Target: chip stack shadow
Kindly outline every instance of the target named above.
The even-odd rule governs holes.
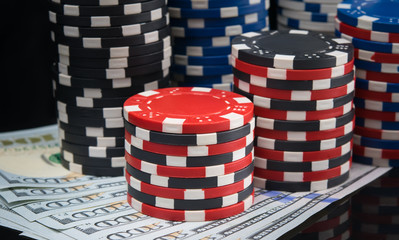
[[[351,199],[347,198],[332,210],[330,211],[324,216],[308,227],[303,230],[291,239],[289,240],[306,240],[310,239],[327,240],[347,240],[351,239],[352,233],[351,205]]]
[[[303,30],[251,32],[232,39],[232,61],[234,77],[234,91],[252,100],[254,104],[254,113],[256,117],[255,140],[255,158],[254,185],[261,188],[286,191],[308,191],[321,190],[332,187],[344,182],[348,178],[351,164],[352,139],[354,123],[354,114],[353,103],[354,91],[353,46],[349,41],[319,32],[313,32]]]
[[[334,19],[337,13],[337,5],[343,0],[275,0],[277,5],[277,29],[281,30],[298,29],[316,31],[333,34],[334,32]]]
[[[398,209],[399,203],[399,196],[397,190],[399,186],[399,174],[398,169],[394,168],[376,180],[372,182],[360,190],[352,199],[352,209],[353,226],[352,228],[354,240],[388,239],[398,239],[399,234],[398,221],[399,213]]]
[[[373,0],[367,2],[361,1],[345,1],[338,5],[337,18],[335,19],[336,35],[351,41],[355,48],[356,84],[354,104],[356,108],[356,121],[354,133],[354,153],[353,160],[360,163],[384,167],[399,167],[399,68],[399,11],[399,1]]]
[[[125,124],[125,146],[126,170],[125,174],[128,185],[128,202],[135,209],[150,216],[173,221],[206,221],[224,218],[238,214],[250,207],[254,198],[253,175],[253,150],[254,132],[253,104],[249,99],[233,92],[209,88],[193,87],[179,87],[147,91],[134,95],[124,103],[123,112]]]
[[[161,88],[169,86],[169,68],[171,64],[171,47],[169,17],[165,0],[50,0],[49,5],[49,18],[51,30],[51,38],[54,43],[55,58],[52,68],[54,96],[57,102],[58,118],[62,165],[71,171],[83,174],[102,176],[121,176],[124,172],[124,125],[122,113],[122,107],[127,98],[139,92]]]
[[[169,0],[168,3],[169,12],[171,17],[171,30],[173,50],[172,80],[173,86],[190,86],[207,87],[231,91],[233,79],[231,65],[229,59],[231,39],[236,36],[246,32],[253,31],[268,30],[269,26],[268,10],[269,8],[269,0]]]

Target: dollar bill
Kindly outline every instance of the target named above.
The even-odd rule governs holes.
[[[99,192],[110,191],[117,189],[126,189],[126,182],[122,176],[118,178],[113,178],[106,182],[96,183],[86,183],[86,184],[68,187],[48,188],[11,188],[0,192],[0,196],[4,199],[9,203],[24,201],[41,200],[51,199],[68,198],[74,198],[80,196]]]
[[[13,208],[14,211],[30,221],[34,221],[44,217],[63,212],[81,209],[88,208],[96,206],[101,206],[112,202],[126,200],[127,196],[127,192],[125,188],[125,190],[117,190],[106,192],[100,192],[92,194],[76,197],[65,198],[45,201],[38,202],[28,203],[24,205]]]

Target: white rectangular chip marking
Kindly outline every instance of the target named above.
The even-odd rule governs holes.
[[[176,133],[183,133],[183,124],[186,119],[170,118],[165,118],[163,122],[162,123],[162,130],[163,132]]]

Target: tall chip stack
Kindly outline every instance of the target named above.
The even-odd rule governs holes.
[[[130,97],[124,104],[123,112],[125,121],[126,179],[128,183],[128,202],[135,209],[150,216],[173,221],[205,221],[219,219],[235,215],[252,206],[254,196],[253,177],[253,151],[254,131],[253,104],[250,100],[236,93],[209,88],[191,87],[181,87],[179,88],[168,88],[143,92]]]
[[[351,202],[349,197],[336,207],[327,214],[305,229],[303,230],[292,238],[289,240],[306,240],[310,239],[339,240],[350,240],[352,235]]]
[[[226,90],[232,90],[232,69],[229,61],[230,47],[232,38],[243,33],[253,31],[259,31],[263,29],[268,29],[269,23],[268,18],[269,0],[169,0],[168,4],[171,20],[171,31],[173,47],[173,64],[172,68],[173,72],[172,83],[177,86],[189,86],[208,87]]]
[[[354,123],[353,99],[354,95],[353,46],[349,41],[321,33],[302,30],[253,32],[244,34],[232,40],[232,61],[234,76],[234,91],[252,100],[254,104],[254,113],[256,117],[255,140],[255,160],[254,181],[255,187],[274,190],[291,191],[309,191],[326,189],[338,185],[348,179],[351,162],[352,139]]]
[[[336,15],[337,11],[337,4],[343,0],[276,0],[277,4],[277,25],[279,30],[299,29],[322,32],[334,34],[334,19]]]
[[[123,102],[129,97],[141,91],[156,89],[169,86],[169,68],[171,64],[171,46],[169,20],[167,11],[166,0],[120,0],[114,1],[104,0],[50,0],[49,5],[49,18],[51,26],[51,38],[54,43],[55,55],[54,63],[52,67],[54,92],[57,103],[62,165],[71,171],[83,174],[102,176],[121,176],[124,172],[124,125],[122,113]]]
[[[355,47],[356,85],[355,101],[356,111],[356,125],[354,139],[354,161],[370,165],[399,167],[399,120],[398,116],[399,108],[399,13],[399,0],[369,0],[367,1],[345,1],[338,5],[335,34],[351,41]]]
[[[398,189],[399,185],[399,172],[397,168],[390,170],[390,171],[360,190],[352,199],[353,233],[353,240],[359,240],[390,239],[398,239],[399,237],[398,219],[399,215],[398,207],[399,203]]]

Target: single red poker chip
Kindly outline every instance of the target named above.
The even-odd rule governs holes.
[[[230,130],[247,124],[253,118],[253,103],[245,97],[229,91],[224,91],[216,89],[195,87],[181,87],[177,88],[167,88],[143,92],[135,95],[126,100],[123,108],[124,118],[134,125],[150,130],[173,133],[207,133]]]
[[[156,195],[162,197],[166,198],[179,199],[205,199],[216,198],[226,196],[241,191],[250,186],[253,181],[253,174],[238,182],[233,183],[228,185],[213,188],[195,189],[182,189],[165,187],[149,184],[141,181],[133,177],[125,170],[125,177],[129,185],[137,190],[141,191],[148,194],[152,194],[156,193]]]
[[[312,80],[328,78],[332,78],[340,76],[347,74],[353,70],[354,62],[353,58],[349,63],[335,67],[318,69],[306,70],[278,69],[274,68],[264,67],[247,63],[239,60],[231,56],[231,62],[233,67],[239,70],[248,74],[269,78],[285,80]]]
[[[204,156],[217,155],[232,152],[243,148],[247,146],[252,143],[254,139],[254,135],[253,131],[248,135],[242,138],[232,141],[224,143],[210,145],[196,146],[170,145],[151,142],[144,140],[138,138],[132,135],[127,131],[125,131],[125,150],[131,153],[131,145],[142,150],[154,153],[167,155],[174,156]]]
[[[220,219],[229,217],[240,213],[252,206],[254,199],[254,194],[253,194],[241,202],[226,207],[204,210],[178,210],[168,209],[156,207],[140,202],[128,195],[127,198],[128,203],[135,209],[140,212],[147,215],[158,218],[173,221],[208,221]]]
[[[355,97],[361,98],[363,99],[380,101],[385,102],[399,102],[399,93],[381,92],[372,91],[364,89],[356,89],[355,93]]]
[[[399,155],[399,150],[386,149],[378,148],[367,147],[355,144],[353,146],[353,152],[354,154],[366,157],[374,158],[393,159],[397,159]]]
[[[234,78],[234,83],[240,90],[256,95],[264,97],[284,100],[299,101],[306,101],[327,99],[340,97],[346,95],[350,93],[354,90],[354,80],[348,84],[335,88],[319,90],[310,90],[306,91],[302,90],[283,90],[275,89],[253,85],[241,80]],[[286,83],[289,84],[289,82]]]
[[[298,182],[305,182],[325,180],[340,176],[344,174],[350,170],[351,163],[351,159],[345,163],[341,166],[330,169],[318,171],[306,172],[291,172],[275,171],[266,169],[262,169],[257,167],[254,168],[254,176],[257,177],[275,181]]]
[[[254,147],[255,153],[255,157],[258,157],[280,161],[297,162],[304,162],[317,161],[329,159],[338,157],[344,155],[352,150],[352,141],[339,147],[331,149],[319,151],[302,152],[284,151],[280,151],[262,148],[258,147]]]
[[[365,109],[363,108],[355,108],[355,115],[358,117],[362,118],[378,120],[383,121],[394,122],[399,121],[399,112],[398,112],[378,111]]]
[[[337,18],[335,18],[335,28],[340,32],[351,36],[357,38],[372,41],[382,42],[393,43],[399,43],[399,33],[386,32],[376,31],[360,28],[346,24],[346,23],[342,22]]]
[[[356,77],[359,78],[367,80],[384,82],[393,83],[399,83],[399,74],[395,73],[388,73],[376,72],[362,69],[356,68]]]
[[[392,130],[374,129],[365,127],[357,126],[354,129],[354,133],[361,136],[379,139],[390,140],[399,140],[399,131],[397,130]]]
[[[355,58],[372,62],[385,63],[399,63],[399,54],[395,54],[379,52],[374,52],[361,49],[357,49],[355,48],[354,54]]]
[[[202,178],[218,176],[224,175],[236,172],[248,166],[253,162],[254,156],[252,152],[243,158],[233,162],[225,164],[219,165],[199,167],[180,167],[166,166],[150,163],[136,158],[127,153],[125,155],[126,162],[131,166],[139,170],[150,174],[168,177],[183,178]]]

